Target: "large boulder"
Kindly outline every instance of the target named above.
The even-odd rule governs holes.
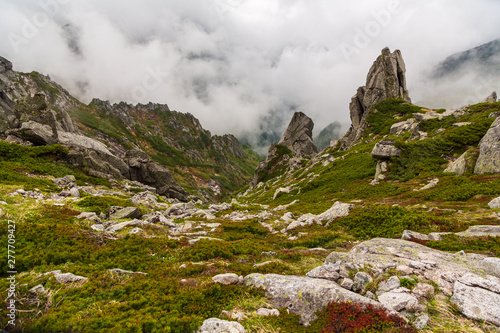
[[[493,173],[500,173],[500,117],[495,120],[486,134],[482,139],[480,143],[480,154],[475,167],[474,171],[476,174]]]
[[[128,180],[129,179],[140,182],[147,185],[153,186],[157,189],[157,193],[171,198],[175,198],[181,201],[187,201],[188,193],[181,187],[177,183],[167,168],[158,163],[153,161],[145,152],[134,148],[126,153],[125,161],[130,168]]]
[[[395,147],[395,140],[385,139],[377,143],[373,149],[371,153],[371,157],[373,158],[382,160],[386,159],[390,159],[392,157],[397,157],[400,155],[401,151],[399,148]]]
[[[484,103],[495,103],[497,100],[497,95],[496,91],[493,91],[491,95],[490,95],[485,99],[481,102]]]
[[[313,142],[312,133],[314,126],[313,121],[302,112],[295,112],[295,113],[286,131],[278,144],[286,147],[290,149],[294,156],[303,157],[303,156],[314,157],[318,152],[316,147]]]
[[[406,71],[405,64],[399,49],[391,53],[389,48],[382,49],[382,53],[373,64],[368,73],[365,86],[359,87],[356,93],[352,98],[349,106],[352,125],[348,132],[341,140],[341,148],[345,150],[352,146],[361,138],[363,130],[367,127],[366,119],[374,107],[379,103],[387,99],[394,98],[399,98],[411,103],[406,84]]]
[[[365,304],[380,305],[379,303],[343,288],[335,282],[323,279],[318,279],[306,277],[288,276],[273,274],[261,275],[263,274],[251,274],[244,278],[245,285],[262,288],[266,290],[268,296],[272,298],[271,304],[278,309],[285,308],[294,313],[300,316],[300,323],[307,326],[317,318],[316,312],[321,311],[332,302],[336,302],[351,301],[356,303]]]
[[[206,320],[205,320],[200,328],[196,333],[246,333],[246,331],[242,325],[237,322],[231,321],[227,321],[215,318],[211,318]]]
[[[486,279],[473,274],[465,274],[454,283],[454,291],[451,302],[457,305],[462,313],[469,318],[489,322],[500,327],[500,278],[490,277]]]

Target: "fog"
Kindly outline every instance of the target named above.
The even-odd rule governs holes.
[[[427,75],[437,63],[452,54],[483,44],[499,37],[500,25],[500,2],[496,0],[399,0],[382,1],[292,0],[165,0],[121,1],[107,0],[0,0],[0,55],[12,61],[16,70],[28,72],[35,70],[49,75],[86,104],[94,97],[113,102],[146,103],[150,101],[168,104],[171,109],[191,113],[200,119],[203,126],[216,134],[230,133],[240,136],[267,130],[283,131],[295,109],[303,111],[315,121],[315,135],[332,121],[340,121],[346,128],[350,125],[348,105],[358,86],[364,85],[369,68],[384,46],[401,50],[407,66],[407,84],[414,103],[429,102],[434,107],[451,107],[464,102],[477,101],[498,88],[498,80],[489,79],[484,83],[472,67],[451,82],[430,82]]]

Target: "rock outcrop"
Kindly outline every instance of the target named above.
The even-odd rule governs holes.
[[[490,95],[485,99],[481,102],[484,103],[495,103],[497,100],[497,95],[496,91],[493,91],[491,95]]]
[[[382,53],[373,64],[368,73],[365,86],[359,87],[356,94],[352,98],[349,108],[352,125],[348,132],[341,140],[341,149],[346,150],[360,139],[363,131],[367,127],[366,119],[374,107],[379,103],[387,99],[394,98],[399,98],[411,103],[406,84],[406,78],[405,74],[406,70],[404,61],[399,50],[394,51],[392,54],[387,47],[382,50]]]
[[[269,175],[275,173],[279,170],[279,174],[284,174],[288,171],[297,169],[301,167],[301,160],[304,158],[311,158],[317,155],[318,151],[313,141],[312,132],[314,125],[313,121],[302,112],[296,112],[278,144],[272,144],[268,149],[266,160],[260,163],[255,172],[251,185],[252,188]]]
[[[495,120],[486,134],[482,139],[480,143],[480,154],[475,167],[474,171],[476,174],[493,173],[500,173],[500,117]]]
[[[295,113],[286,131],[278,144],[286,147],[291,150],[294,156],[301,157],[305,156],[314,157],[318,152],[316,147],[313,142],[312,133],[314,126],[313,121],[302,112],[295,112]]]
[[[375,175],[374,182],[376,182],[384,180],[389,169],[389,161],[391,157],[398,157],[402,151],[399,148],[395,147],[395,140],[384,139],[377,143],[373,149],[371,153],[371,157],[377,159],[376,173]]]

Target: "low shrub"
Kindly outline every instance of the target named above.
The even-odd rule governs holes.
[[[83,208],[87,208],[89,211],[96,212],[97,214],[101,213],[105,213],[111,206],[130,207],[135,206],[130,200],[126,199],[109,196],[104,196],[100,197],[96,196],[89,196],[82,199],[76,203],[76,205]]]

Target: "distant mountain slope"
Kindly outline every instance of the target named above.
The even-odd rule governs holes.
[[[433,73],[433,78],[439,78],[456,75],[472,66],[482,74],[497,75],[500,73],[500,39],[497,39],[490,42],[466,51],[457,53],[450,56],[438,64],[438,65]]]
[[[209,200],[224,193],[232,192],[250,181],[253,171],[261,159],[249,146],[243,145],[232,135],[214,136],[203,128],[198,120],[190,114],[171,111],[167,105],[152,104],[134,106],[126,103],[113,104],[95,99],[88,105],[83,104],[47,76],[34,72],[27,74],[14,71],[10,62],[0,57],[0,133],[3,138],[20,139],[35,145],[46,145],[59,143],[69,147],[72,162],[88,169],[98,176],[139,180],[157,188],[159,180],[158,167],[151,161],[147,161],[139,150],[146,152],[154,161],[168,168],[177,182],[191,194]],[[165,175],[169,172],[164,169],[160,173]],[[146,172],[146,163],[151,170]],[[151,173],[156,173],[156,177],[151,177]]]

